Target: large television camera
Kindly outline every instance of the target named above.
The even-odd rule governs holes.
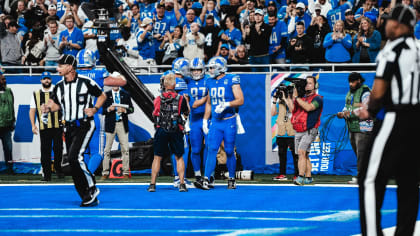
[[[100,60],[106,67],[109,72],[117,71],[126,78],[127,83],[124,87],[130,94],[135,103],[141,108],[150,121],[154,121],[152,114],[154,106],[153,102],[154,96],[150,91],[137,77],[129,66],[120,58],[115,50],[115,43],[113,39],[113,32],[119,30],[116,21],[111,19],[112,14],[114,10],[113,6],[114,1],[104,1],[94,0],[94,1],[87,3],[86,2],[81,4],[82,9],[93,23],[92,28],[97,30],[97,45],[100,56]]]
[[[285,83],[282,82],[279,86],[277,86],[274,92],[273,97],[280,99],[284,96],[286,98],[291,98],[293,94],[294,89],[296,88],[298,95],[298,97],[302,97],[305,95],[306,91],[305,89],[306,85],[306,79],[296,78],[289,78],[291,77],[284,79]]]

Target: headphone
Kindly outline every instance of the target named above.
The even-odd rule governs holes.
[[[310,77],[311,78],[313,79],[314,83],[314,89],[318,89],[319,88],[319,84],[317,80],[314,76],[307,76],[306,79]]]

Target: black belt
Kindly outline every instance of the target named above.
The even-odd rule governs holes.
[[[82,125],[80,124],[88,123],[92,120],[94,119],[92,118],[87,118],[85,119],[80,119],[72,121],[66,121],[65,124],[66,127],[79,127]]]
[[[115,122],[122,122],[122,119],[118,120]]]

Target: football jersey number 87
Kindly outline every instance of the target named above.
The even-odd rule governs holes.
[[[215,88],[211,88],[210,95],[212,99],[212,105],[216,105],[221,103],[224,102],[225,102],[225,87],[219,87]]]

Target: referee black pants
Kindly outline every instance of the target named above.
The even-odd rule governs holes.
[[[84,161],[84,153],[89,144],[91,138],[94,132],[95,128],[94,120],[89,120],[87,121],[73,122],[69,124],[66,124],[66,130],[65,135],[67,152],[68,156],[68,160],[71,168],[72,176],[75,187],[80,197],[84,199],[89,195],[89,189],[95,187],[95,178],[89,170],[86,163]]]
[[[58,175],[62,172],[61,165],[62,157],[63,143],[62,136],[63,128],[48,128],[40,131],[41,153],[41,163],[45,179],[51,179],[51,149],[53,149],[54,155],[54,167]]]
[[[373,137],[370,142],[371,149],[368,154],[367,158],[362,158],[359,183],[360,219],[362,235],[383,235],[381,224],[381,214],[380,210],[382,206],[387,183],[390,178],[394,176],[398,186],[397,191],[397,224],[395,235],[413,235],[415,225],[418,212],[419,202],[420,159],[417,148],[418,146],[418,139],[412,136],[420,133],[420,111],[411,111],[409,112],[387,112],[383,121],[379,128],[375,125]]]

